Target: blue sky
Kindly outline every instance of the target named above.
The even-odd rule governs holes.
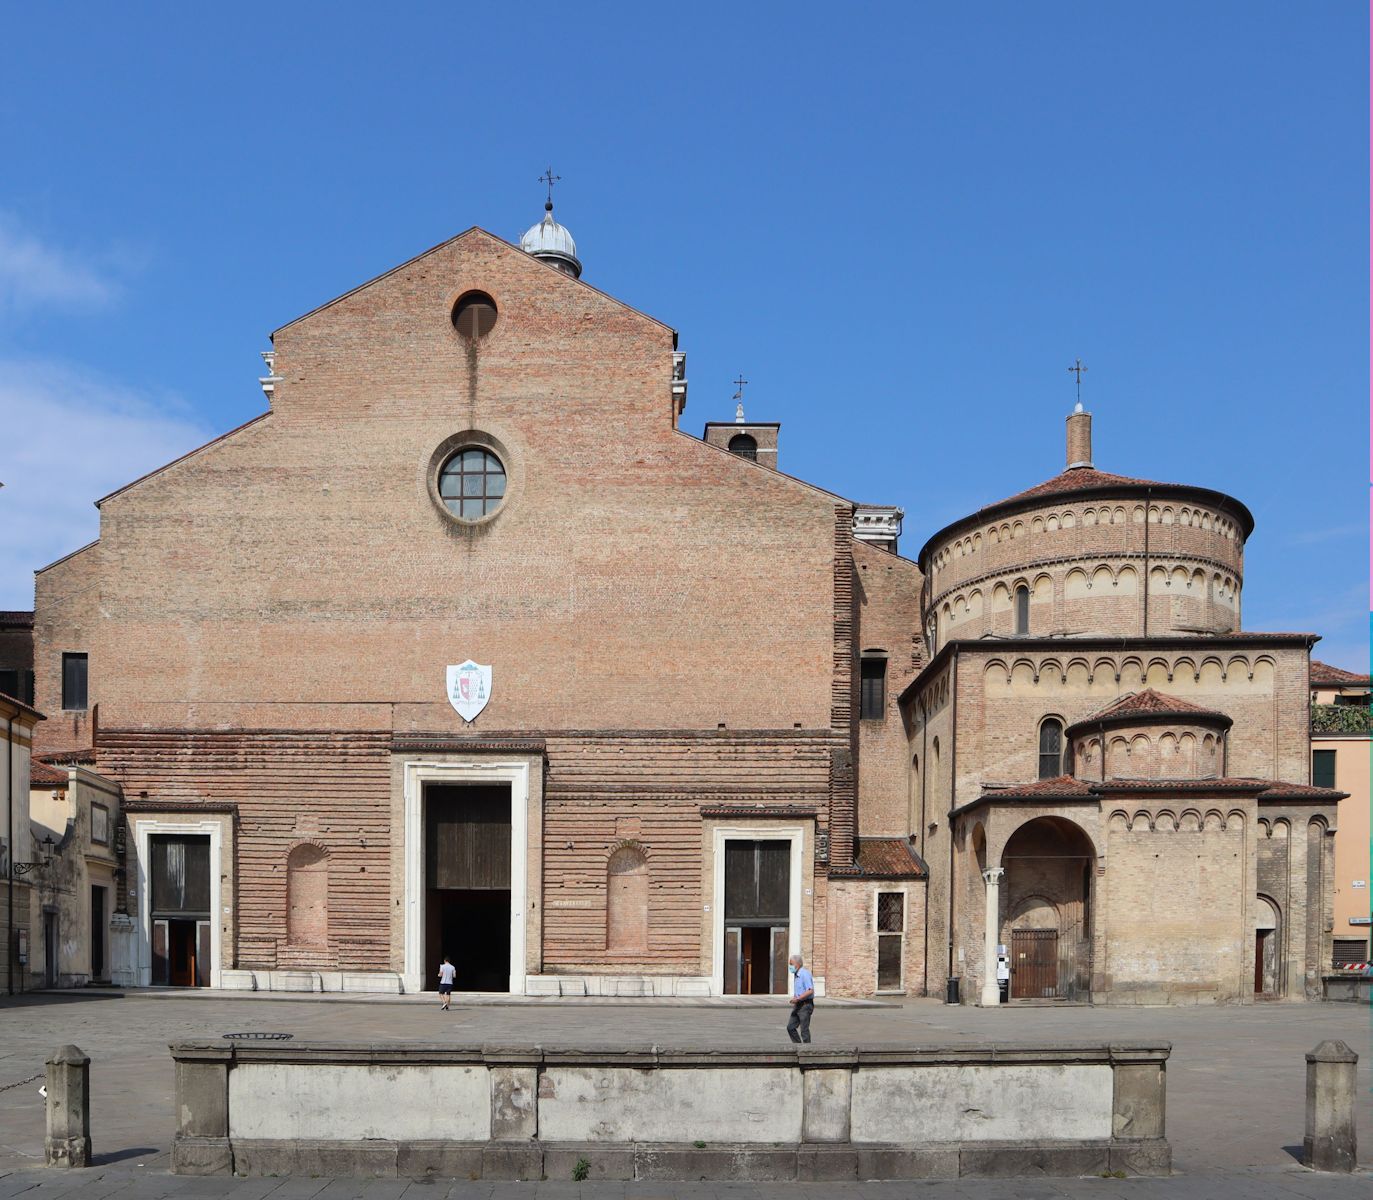
[[[31,605],[31,570],[95,536],[94,498],[264,409],[257,379],[271,329],[475,223],[512,239],[541,215],[540,171],[550,161],[561,175],[557,213],[577,237],[588,281],[675,326],[689,358],[688,428],[732,415],[730,380],[743,371],[750,417],[782,420],[782,467],[856,499],[905,506],[907,551],[949,519],[1057,473],[1078,355],[1101,469],[1215,487],[1243,498],[1258,518],[1246,570],[1245,626],[1323,632],[1317,655],[1350,667],[1367,661],[1368,15],[1360,3],[1213,3],[581,6],[353,5],[10,5],[0,57],[0,561],[0,608]]]

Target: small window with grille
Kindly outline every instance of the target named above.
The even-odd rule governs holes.
[[[902,991],[902,971],[905,925],[905,894],[900,892],[879,892],[876,899],[877,951],[877,991]]]
[[[1333,966],[1337,969],[1368,961],[1368,942],[1361,938],[1338,938],[1333,938]]]

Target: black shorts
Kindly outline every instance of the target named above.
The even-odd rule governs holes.
[[[438,990],[439,994],[444,995],[452,994],[453,989],[453,984],[449,983],[439,983]]]

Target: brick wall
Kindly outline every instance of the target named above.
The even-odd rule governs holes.
[[[101,617],[100,600],[104,553],[98,541],[35,573],[34,669],[35,673],[35,704],[49,719],[40,725],[35,747],[39,753],[91,747],[94,711],[99,699],[100,662],[95,643]],[[66,652],[84,652],[90,655],[88,705],[85,712],[67,712],[62,710],[62,655]]]
[[[858,603],[857,648],[861,656],[877,650],[886,655],[885,710],[882,720],[859,720],[859,832],[864,836],[905,836],[910,832],[911,772],[907,754],[907,739],[897,698],[914,677],[922,661],[920,614],[922,579],[918,567],[910,561],[855,540],[852,547]]]
[[[1103,897],[1106,957],[1101,972],[1113,1002],[1164,1003],[1246,999],[1253,994],[1252,925],[1249,870],[1255,804],[1188,798],[1187,808],[1174,820],[1160,820],[1157,810],[1113,816],[1107,821],[1107,867]]]
[[[878,933],[876,927],[876,906],[878,893],[896,892],[905,894],[905,911],[901,994],[920,995],[924,984],[925,883],[916,881],[900,880],[829,880],[830,902],[828,909],[828,960],[824,973],[828,995],[844,997],[868,996],[877,991]]]

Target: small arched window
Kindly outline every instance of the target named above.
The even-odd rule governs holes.
[[[1030,591],[1026,585],[1022,584],[1015,589],[1015,635],[1020,636],[1028,635],[1030,622]]]
[[[607,925],[606,946],[608,951],[646,953],[648,948],[648,867],[644,853],[636,846],[627,844],[621,846],[611,855],[607,865]]]
[[[1059,719],[1051,717],[1045,719],[1041,724],[1039,732],[1039,759],[1038,778],[1042,780],[1056,778],[1065,773],[1063,766],[1063,751],[1064,747],[1063,724]]]
[[[728,450],[736,455],[753,461],[757,461],[758,446],[755,438],[747,434],[741,433],[733,436],[728,443]]]

